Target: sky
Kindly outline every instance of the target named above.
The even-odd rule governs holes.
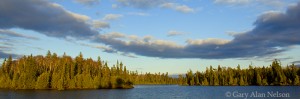
[[[81,51],[85,58],[92,58],[95,60],[99,56],[111,66],[118,61],[123,62],[129,70],[137,70],[142,73],[149,72],[153,73],[158,72],[167,72],[170,74],[179,74],[184,73],[190,69],[194,71],[204,71],[207,67],[212,66],[216,68],[218,65],[235,68],[239,64],[242,68],[246,68],[250,65],[259,67],[264,66],[269,66],[274,59],[279,59],[284,66],[289,65],[293,63],[300,64],[300,0],[0,0],[0,62],[11,55],[15,59],[27,55],[46,55],[48,50],[61,56],[65,51],[68,56],[77,57]]]

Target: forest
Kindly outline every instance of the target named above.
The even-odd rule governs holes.
[[[107,62],[102,61],[99,56],[97,62],[90,58],[84,59],[81,52],[77,57],[73,58],[69,56],[65,53],[61,56],[59,56],[55,53],[48,52],[45,56],[40,55],[34,56],[30,55],[28,56],[24,56],[14,61],[11,56],[7,59],[5,59],[0,68],[0,88],[13,89],[55,89],[59,90],[72,89],[85,89],[116,88],[133,88],[133,84],[177,84],[177,80],[168,76],[168,73],[157,73],[153,74],[149,73],[142,74],[138,74],[138,71],[129,71],[126,67],[122,62],[118,62],[112,66],[108,66]]]
[[[108,62],[102,61],[100,57],[96,60],[89,58],[83,58],[83,54],[81,52],[77,57],[73,58],[65,53],[61,56],[59,56],[55,53],[48,51],[45,56],[41,55],[34,56],[32,55],[26,56],[16,59],[9,58],[4,60],[0,69],[0,88],[11,89],[55,89],[59,90],[72,89],[100,89],[105,88],[109,89],[116,88],[133,88],[133,85],[138,84],[173,84],[193,86],[247,86],[251,85],[256,86],[277,86],[296,85],[300,85],[299,77],[300,75],[300,69],[293,64],[285,67],[282,67],[279,60],[274,60],[270,66],[256,67],[250,66],[245,69],[241,69],[239,64],[236,68],[218,66],[217,70],[211,66],[202,72],[189,70],[185,75],[180,74],[179,76],[174,78],[169,76],[168,72],[164,73],[138,73],[138,71],[133,71],[127,70],[126,66],[121,62],[117,61],[115,65],[108,66]]]
[[[192,70],[190,70],[184,75],[179,75],[178,83],[179,85],[200,86],[246,86],[250,85],[255,86],[285,86],[289,85],[290,86],[294,85],[295,86],[299,86],[300,84],[299,78],[300,74],[300,70],[299,67],[295,66],[294,64],[284,67],[282,67],[280,61],[278,60],[274,60],[270,66],[266,67],[265,66],[261,67],[254,67],[250,65],[247,69],[241,69],[239,64],[236,68],[217,66],[219,67],[217,69],[212,67],[212,65],[203,72],[196,71],[194,74]]]

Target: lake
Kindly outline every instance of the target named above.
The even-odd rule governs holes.
[[[222,99],[226,98],[228,99],[232,98],[239,99],[249,99],[254,98],[259,99],[272,98],[299,99],[300,95],[300,86],[189,86],[167,85],[137,85],[132,89],[110,89],[88,90],[67,90],[63,91],[51,90],[12,90],[0,89],[0,99]]]

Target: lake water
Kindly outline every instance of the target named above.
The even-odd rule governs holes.
[[[10,90],[0,89],[0,99],[232,99],[230,98],[239,99],[254,99],[252,98],[259,99],[272,98],[295,99],[300,99],[300,86],[189,86],[167,85],[137,85],[132,89],[110,89],[88,90],[67,90],[63,91],[51,90]]]

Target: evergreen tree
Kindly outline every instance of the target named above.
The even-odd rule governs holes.
[[[37,81],[35,85],[35,89],[49,89],[50,88],[49,85],[50,78],[50,74],[46,72],[42,73],[37,79]]]
[[[293,85],[300,85],[299,76],[296,75],[295,80],[294,79]]]
[[[244,80],[242,76],[240,76],[239,81],[239,85],[241,86],[245,86],[245,84]]]
[[[197,71],[194,75],[191,70],[187,72],[186,77],[180,77],[178,81],[182,81],[182,79],[187,79],[185,80],[188,85],[199,85],[197,81],[199,81],[200,85],[212,85],[210,86],[217,85],[226,85],[233,86],[238,85],[242,86],[247,85],[262,85],[266,86],[267,85],[299,85],[299,77],[298,73],[300,68],[293,65],[285,67],[287,68],[282,68],[280,63],[278,60],[274,60],[270,66],[271,67],[256,67],[254,68],[250,65],[248,69],[240,69],[240,65],[238,65],[236,69],[231,68],[229,67],[225,68],[221,68],[219,65],[217,69],[213,69],[211,65],[210,68],[206,68],[206,72],[201,73]],[[182,84],[182,82],[179,83]]]
[[[208,78],[204,78],[204,82],[203,80],[202,85],[207,86],[209,85],[209,83],[207,79]]]
[[[262,85],[262,82],[260,74],[256,74],[256,85]]]

